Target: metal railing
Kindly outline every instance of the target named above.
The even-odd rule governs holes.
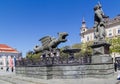
[[[87,64],[91,64],[91,56],[84,56],[75,58],[73,57],[66,58],[61,56],[57,57],[56,56],[54,57],[44,57],[40,59],[35,59],[37,60],[33,59],[25,59],[17,60],[16,62],[16,66],[39,66],[54,65],[69,65],[82,64],[80,65]]]

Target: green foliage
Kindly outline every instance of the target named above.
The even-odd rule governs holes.
[[[81,49],[81,51],[80,52],[75,54],[76,57],[83,56],[87,55],[86,54],[90,55],[92,52],[92,50],[90,46],[91,46],[93,42],[86,42],[88,43],[75,44],[71,47],[74,48]]]
[[[88,55],[92,53],[92,50],[90,46],[91,46],[93,42],[87,42],[85,43],[81,43],[81,54],[84,55],[88,54]]]
[[[81,56],[81,46],[83,46],[79,43],[72,45],[72,48],[79,49],[80,49],[80,52],[74,54],[76,58],[77,57]]]
[[[111,44],[110,49],[111,54],[112,53],[117,52],[115,53],[120,53],[120,37],[115,37],[113,38],[108,38],[107,41]]]
[[[69,56],[68,53],[64,53],[63,50],[68,49],[71,47],[69,46],[65,46],[61,48],[60,49],[60,54],[63,58],[67,58]]]
[[[79,43],[75,44],[74,45],[73,43],[72,48],[82,49],[81,48],[82,45]]]
[[[33,51],[28,51],[26,55],[26,58],[32,59]]]
[[[37,53],[35,53],[32,51],[28,51],[26,55],[26,58],[31,59],[40,59],[40,57],[42,53],[41,52]]]

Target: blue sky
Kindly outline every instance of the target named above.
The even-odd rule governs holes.
[[[60,48],[62,46],[71,45],[75,43],[80,43],[80,36],[79,36],[82,18],[83,17],[84,17],[88,27],[92,27],[94,22],[94,14],[93,7],[97,4],[98,0],[0,0],[0,43],[2,44],[6,44],[12,47],[17,49],[17,50],[22,52],[24,56],[29,50],[33,50],[33,48],[36,44],[40,44],[40,42],[38,40],[42,37],[48,35],[55,37],[57,37],[57,32],[68,32],[69,34],[68,38],[67,36],[68,41],[66,43],[60,44]],[[106,15],[107,15],[111,18],[113,18],[117,15],[120,14],[120,0],[99,0],[101,3],[104,11]]]

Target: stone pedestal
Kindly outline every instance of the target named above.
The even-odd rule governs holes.
[[[98,43],[100,44],[95,44],[90,47],[93,49],[92,62],[93,63],[112,63],[112,57],[110,55],[109,50],[110,44],[108,43]]]
[[[93,55],[106,54],[110,54],[109,51],[110,44],[108,43],[101,43],[97,44],[93,44],[91,47],[93,50]]]
[[[110,44],[108,43],[97,43],[99,44],[94,44],[90,47],[93,49],[93,53],[91,54],[93,54],[91,60],[93,66],[90,67],[94,70],[91,71],[91,74],[95,74],[90,76],[94,77],[101,77],[99,78],[106,77],[104,78],[113,76],[114,71],[113,66],[113,61],[111,56],[110,55],[109,50]]]

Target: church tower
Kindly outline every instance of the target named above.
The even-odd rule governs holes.
[[[83,16],[82,23],[80,30],[80,33],[81,37],[84,37],[84,31],[85,33],[88,29],[86,25],[86,23],[84,19],[84,18]]]
[[[82,25],[80,29],[81,29],[81,33],[85,33],[83,32],[87,31],[86,23],[84,19],[84,16],[82,20]]]

